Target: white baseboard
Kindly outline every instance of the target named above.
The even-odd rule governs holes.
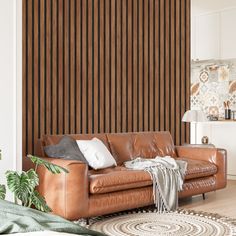
[[[227,179],[230,180],[236,180],[236,175],[227,175]]]

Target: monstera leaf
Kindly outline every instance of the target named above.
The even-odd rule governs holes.
[[[6,174],[7,181],[7,185],[10,191],[13,192],[16,198],[22,201],[23,206],[27,206],[29,201],[30,201],[30,197],[33,192],[35,188],[39,183],[39,179],[37,174],[36,173],[33,169],[28,170],[30,171],[24,172],[24,171],[20,174],[19,174],[15,171],[7,171]]]
[[[70,173],[66,169],[55,164],[53,164],[47,161],[35,156],[31,155],[27,155],[27,157],[31,159],[31,160],[36,166],[41,165],[42,165],[46,168],[52,173],[55,174],[59,174],[63,172],[68,173]]]
[[[3,200],[5,199],[6,194],[6,190],[5,185],[0,185],[0,199]]]
[[[51,212],[51,210],[49,206],[47,205],[45,200],[43,196],[42,196],[35,190],[31,197],[31,201],[32,203],[35,207],[37,209],[43,212]]]
[[[34,171],[36,170],[31,169],[26,172],[26,173],[28,177],[29,184],[30,184],[32,188],[34,188],[39,185],[39,178],[36,172]]]
[[[35,189],[39,184],[39,178],[36,171],[38,166],[41,165],[48,169],[48,170],[54,174],[58,174],[63,172],[68,173],[66,169],[57,165],[51,163],[36,156],[28,155],[30,159],[35,165],[35,169],[31,169],[27,171],[28,172],[23,171],[19,173],[15,171],[7,171],[6,174],[7,181],[7,185],[10,191],[14,194],[16,202],[17,204],[17,200],[20,200],[23,206],[31,207],[33,205],[39,210],[45,212],[49,212],[51,211],[50,207],[46,203],[45,198],[38,193]],[[0,199],[4,199],[6,191],[4,185],[0,185]]]

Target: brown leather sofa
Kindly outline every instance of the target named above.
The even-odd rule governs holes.
[[[69,174],[54,175],[43,168],[39,168],[38,172],[40,179],[39,191],[45,197],[47,202],[52,209],[54,213],[71,220],[101,215],[146,206],[153,204],[152,182],[148,173],[141,171],[128,170],[123,166],[123,162],[139,156],[147,158],[170,155],[175,158],[187,161],[188,166],[184,184],[183,191],[178,194],[180,198],[187,197],[212,191],[226,187],[226,151],[222,149],[184,146],[175,147],[169,132],[143,132],[141,133],[98,134],[90,135],[69,135],[75,139],[89,139],[96,137],[103,141],[117,161],[118,166],[116,167],[99,170],[92,170],[85,164],[78,161],[46,158],[51,162],[64,167],[69,170]],[[39,141],[38,152],[38,156],[44,156],[43,146],[57,144],[63,135],[46,135]]]

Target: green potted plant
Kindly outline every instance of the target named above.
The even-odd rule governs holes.
[[[39,178],[37,172],[38,166],[43,166],[48,169],[51,173],[55,174],[59,174],[63,172],[68,173],[68,171],[64,168],[32,155],[26,156],[34,163],[35,167],[34,169],[30,169],[27,171],[22,171],[20,174],[16,171],[12,171],[8,170],[6,173],[7,185],[8,189],[14,194],[15,203],[19,204],[19,200],[23,206],[29,207],[33,206],[37,209],[44,212],[50,212],[51,210],[47,204],[43,196],[40,195],[36,188],[39,184]],[[0,185],[0,199],[5,199],[6,189],[4,185]]]

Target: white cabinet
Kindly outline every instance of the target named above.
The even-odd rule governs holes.
[[[196,59],[196,17],[192,17],[191,22],[191,59]]]
[[[227,151],[227,155],[228,159],[227,164],[227,172],[228,178],[232,177],[232,176],[236,177],[236,145],[235,140],[236,123],[233,122],[232,124],[230,123],[225,123],[222,128],[222,125],[218,124],[213,125],[212,130],[212,143],[217,147],[222,147],[226,149]]]
[[[211,14],[201,15],[196,17],[195,20],[195,33],[192,34],[193,38],[195,34],[195,47],[193,50],[193,55],[195,57],[191,59],[205,60],[214,59],[219,59],[220,57],[220,14],[218,13],[213,13]],[[194,40],[192,43],[194,44]]]
[[[221,58],[223,59],[236,58],[236,32],[235,28],[236,20],[236,9],[230,9],[221,12],[220,30],[221,40]]]
[[[193,16],[191,24],[191,44],[192,42],[191,51],[191,58],[194,60],[224,59],[229,59],[236,58],[236,32],[235,28],[236,20],[236,8],[230,8],[232,9],[227,9],[217,12],[209,13],[201,15]]]
[[[222,148],[227,150],[227,178],[230,179],[235,179],[236,181],[236,122],[232,121],[233,122],[227,121],[218,121],[214,122],[209,122],[197,123],[196,130],[194,124],[191,124],[191,136],[195,136],[196,133],[196,144],[201,144],[201,138],[204,136],[208,136],[209,140],[209,144],[210,143],[214,144],[217,148]]]

